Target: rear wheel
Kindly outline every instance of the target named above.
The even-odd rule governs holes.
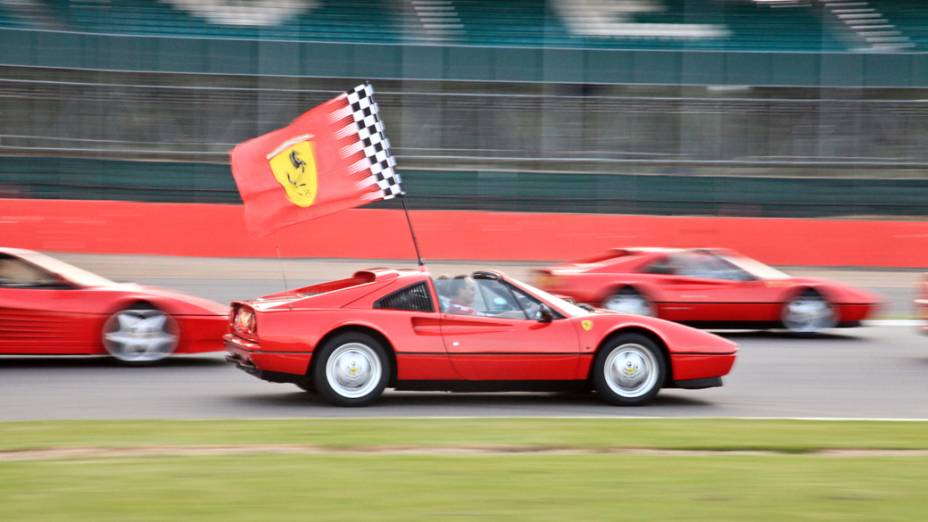
[[[364,406],[379,398],[386,386],[391,372],[390,360],[383,345],[371,336],[358,332],[348,332],[332,338],[319,349],[318,359],[313,369],[312,380],[318,393],[330,403],[340,406]]]
[[[628,333],[619,335],[611,340],[597,355],[593,370],[593,384],[596,391],[604,400],[617,405],[641,405],[653,399],[660,390],[666,375],[666,364],[663,354],[654,341],[640,334]]]
[[[117,312],[108,318],[104,325],[102,339],[104,347],[109,355],[123,363],[150,363],[159,361],[171,355],[177,347],[179,334],[176,322],[169,314],[146,303],[139,303]]]
[[[800,293],[784,305],[782,312],[782,325],[791,332],[800,333],[814,333],[834,326],[835,318],[832,306],[820,293],[811,288]]]
[[[649,301],[640,292],[635,289],[630,287],[626,287],[607,297],[603,302],[603,308],[620,313],[636,315],[653,316],[654,312],[653,307]]]

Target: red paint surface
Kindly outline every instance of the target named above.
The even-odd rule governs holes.
[[[412,218],[425,259],[524,260],[555,261],[597,254],[611,247],[642,245],[679,247],[708,246],[729,247],[770,264],[821,266],[928,267],[928,221],[885,221],[761,218],[686,217],[448,211],[412,211]],[[412,259],[414,252],[401,210],[354,209],[290,227],[258,239],[246,233],[242,205],[232,205],[53,200],[0,199],[0,244],[47,251],[233,257],[274,257],[278,246],[283,257]]]

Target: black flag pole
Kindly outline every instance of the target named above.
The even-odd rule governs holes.
[[[398,196],[402,203],[404,213],[412,239],[416,254],[418,265],[422,268],[425,264],[422,258],[416,236],[410,217],[406,201],[405,194],[401,192]]]

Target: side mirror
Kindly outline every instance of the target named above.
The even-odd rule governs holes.
[[[554,319],[554,315],[552,311],[546,305],[542,305],[536,314],[536,320],[541,323],[551,323]]]

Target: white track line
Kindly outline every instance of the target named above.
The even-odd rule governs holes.
[[[928,322],[919,320],[909,319],[901,319],[899,320],[867,320],[863,322],[864,326],[878,326],[901,327],[910,327],[919,326]]]

